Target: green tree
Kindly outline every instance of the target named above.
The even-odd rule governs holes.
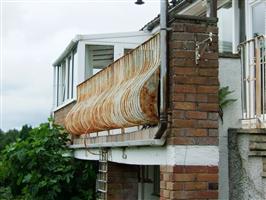
[[[0,130],[0,150],[1,152],[2,148],[3,150],[6,145],[16,141],[16,140],[19,136],[19,131],[15,129],[11,129],[11,130],[6,131],[8,132],[2,132],[4,131]]]
[[[19,138],[16,142],[9,145],[6,148],[2,153],[3,157],[0,163],[0,183],[2,187],[9,187],[13,197],[29,200],[47,200],[88,199],[93,198],[95,187],[95,175],[93,165],[89,162],[73,160],[75,159],[70,156],[70,152],[66,145],[68,141],[67,133],[64,132],[62,128],[56,125],[48,123],[44,123],[38,127],[33,129],[27,134],[23,136],[23,139]],[[6,199],[0,194],[0,199]]]

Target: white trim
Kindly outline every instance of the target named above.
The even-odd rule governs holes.
[[[169,145],[166,147],[139,147],[117,148],[112,148],[108,150],[108,160],[114,162],[127,164],[150,165],[168,165],[172,166],[177,165],[189,165],[214,166],[218,166],[219,158],[219,151],[218,146],[210,146],[188,145]],[[88,149],[90,150],[82,149],[74,149],[73,156],[78,159],[87,160],[99,160],[99,149]]]
[[[60,105],[53,109],[53,112],[55,112],[60,109],[68,105],[69,104],[73,103],[73,102],[77,100],[73,98],[71,99],[69,99],[64,102],[62,102],[64,103]]]
[[[53,108],[57,106],[57,67],[56,65],[53,69]]]
[[[85,60],[85,42],[81,41],[79,41],[77,47],[77,60],[78,66],[74,66],[74,84],[75,88],[76,86],[84,81],[86,77],[85,76],[85,65],[86,67]]]

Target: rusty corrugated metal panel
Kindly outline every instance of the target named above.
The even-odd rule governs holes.
[[[154,124],[158,123],[157,97],[158,92],[160,56],[159,45],[159,35],[157,35],[152,38],[123,57],[119,59],[103,70],[81,84],[77,87],[78,95],[77,103],[67,115],[65,124],[68,131],[74,134],[80,135],[80,134],[96,132],[100,131],[146,124]]]

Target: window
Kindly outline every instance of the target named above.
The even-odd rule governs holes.
[[[114,58],[114,47],[110,45],[87,45],[86,48],[86,58],[85,66],[86,64],[85,71],[85,78],[88,78],[102,70],[102,69],[106,67],[113,62]]]
[[[219,20],[218,19],[219,35],[219,52],[232,52],[232,40],[233,42],[232,34],[233,30],[232,29],[233,24],[232,26],[233,13],[232,4],[233,3],[229,2],[218,10],[217,13]]]
[[[265,34],[265,12],[266,12],[265,8],[265,4],[264,2],[260,2],[256,4],[252,7],[252,32],[253,36],[255,36]]]
[[[59,106],[61,105],[68,100],[73,99],[76,90],[74,86],[75,85],[74,78],[74,66],[77,66],[76,52],[76,48],[75,50],[71,51],[61,62],[59,65],[55,66],[54,75],[54,82],[55,87],[54,98],[55,106]]]
[[[157,165],[155,166],[154,167],[154,174],[153,189],[153,194],[157,196],[160,196],[160,167],[161,166]]]
[[[66,67],[65,62],[62,62],[61,66],[59,66],[59,86],[58,84],[59,88],[59,92],[58,96],[59,100],[59,105],[63,103],[65,99],[65,83],[66,71]]]

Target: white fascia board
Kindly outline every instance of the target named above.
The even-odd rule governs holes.
[[[113,38],[128,37],[132,37],[150,35],[150,34],[143,31],[136,31],[134,32],[125,32],[109,33],[101,34],[85,35],[80,35],[80,40],[86,40],[103,39]]]
[[[58,65],[70,52],[77,44],[80,39],[80,35],[77,35],[76,37],[72,39],[65,49],[58,58],[54,61],[53,65],[54,67]]]
[[[108,151],[108,161],[119,163],[127,164],[144,165],[168,165],[172,166],[177,165],[190,165],[213,166],[218,166],[219,158],[219,151],[218,146],[212,146],[208,145],[204,146],[194,145],[170,145],[162,147],[156,146],[145,147],[111,148]],[[75,149],[73,154],[75,158],[85,160],[99,160],[99,149]]]

